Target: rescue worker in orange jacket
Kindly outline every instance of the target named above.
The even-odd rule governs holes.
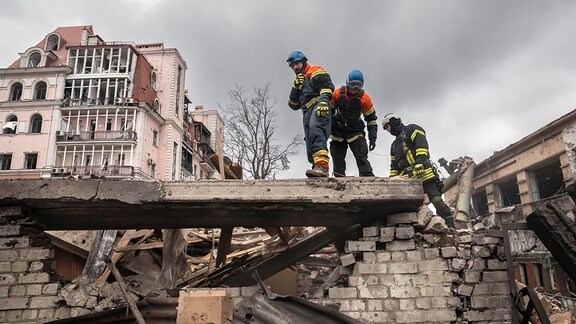
[[[287,62],[296,75],[289,96],[289,107],[295,110],[301,110],[303,115],[303,123],[305,138],[308,159],[313,167],[305,172],[307,177],[329,177],[329,156],[327,143],[331,127],[331,114],[330,101],[334,87],[329,75],[324,68],[318,66],[308,65],[306,56],[300,51],[292,51],[288,57]]]
[[[360,176],[374,176],[372,167],[368,159],[368,150],[372,151],[376,147],[377,131],[378,129],[376,112],[372,103],[370,96],[362,89],[364,84],[364,77],[361,71],[357,70],[353,70],[348,74],[346,85],[334,91],[331,103],[334,108],[334,113],[332,121],[332,129],[330,137],[330,151],[333,161],[335,177],[342,177],[346,176],[346,163],[345,159],[348,146],[354,155]],[[368,130],[369,146],[367,145],[365,137],[365,124],[361,117],[366,121]]]
[[[389,113],[382,119],[382,125],[385,130],[396,137],[391,146],[390,157],[391,155],[390,173],[389,177],[398,176],[407,176],[411,178],[420,179],[423,183],[423,188],[430,201],[436,209],[437,214],[445,220],[447,226],[451,228],[455,227],[451,210],[445,203],[441,196],[443,184],[430,160],[429,148],[425,132],[423,128],[415,124],[404,125],[399,116],[393,113]]]

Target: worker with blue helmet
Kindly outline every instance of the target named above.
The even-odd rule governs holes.
[[[289,96],[289,107],[295,110],[301,110],[303,115],[303,124],[306,146],[308,161],[312,164],[312,168],[306,171],[306,177],[329,177],[329,163],[328,138],[330,134],[331,126],[331,115],[330,102],[334,88],[330,76],[324,68],[320,66],[309,65],[307,57],[300,51],[291,51],[286,62],[296,75]]]
[[[334,90],[331,102],[334,109],[330,139],[330,153],[333,160],[334,170],[334,176],[338,177],[342,177],[346,176],[346,163],[345,159],[349,147],[355,158],[360,176],[374,176],[372,167],[368,159],[368,152],[374,150],[376,145],[377,133],[378,128],[376,111],[370,97],[363,89],[364,83],[364,74],[359,70],[355,69],[350,71],[346,79],[346,85]],[[367,126],[369,145],[367,145],[365,129]]]

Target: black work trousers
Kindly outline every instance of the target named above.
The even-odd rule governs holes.
[[[360,136],[353,141],[349,143],[345,140],[341,142],[333,140],[330,143],[330,153],[333,159],[334,171],[334,176],[338,177],[342,176],[346,176],[346,162],[345,160],[348,148],[349,147],[355,158],[359,173],[360,176],[374,176],[372,167],[368,159],[368,147],[364,137]]]
[[[441,190],[436,179],[432,179],[425,182],[423,182],[423,189],[427,196],[429,200],[434,206],[436,210],[437,215],[441,216],[445,221],[448,227],[454,228],[454,222],[451,210],[446,204],[442,198],[442,194]]]

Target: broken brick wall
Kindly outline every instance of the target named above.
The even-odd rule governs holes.
[[[55,319],[58,306],[57,301],[57,294],[60,288],[60,283],[54,278],[52,270],[54,266],[53,258],[54,250],[46,234],[24,215],[19,206],[1,206],[0,211],[0,322],[16,323],[21,322],[33,322]]]
[[[117,308],[125,304],[125,300],[117,282],[111,283],[98,284],[81,282],[82,278],[78,278],[69,284],[55,274],[54,248],[50,242],[49,237],[38,226],[35,221],[24,215],[22,209],[18,206],[0,206],[0,322],[19,323],[33,323],[79,316],[96,311]],[[135,295],[134,299],[139,300]]]
[[[340,312],[366,322],[379,323],[406,323],[429,322],[449,323],[455,321],[482,322],[511,322],[511,303],[502,238],[488,235],[480,224],[474,228],[455,230],[444,230],[430,224],[439,220],[435,217],[425,226],[417,213],[404,213],[388,216],[386,226],[373,226],[364,228],[362,237],[356,241],[346,241],[346,254],[340,256],[342,260],[353,259],[346,267],[351,274],[347,275],[347,282],[327,289],[324,298],[313,300],[324,305],[337,305]],[[305,287],[300,287],[300,292],[304,292]]]

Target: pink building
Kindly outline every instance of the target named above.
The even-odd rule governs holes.
[[[58,27],[37,44],[20,54],[20,58],[7,68],[0,71],[0,178],[30,178],[71,176],[102,176],[116,178],[125,178],[171,180],[209,178],[221,178],[220,173],[212,164],[202,164],[203,160],[209,161],[209,155],[204,157],[192,143],[196,134],[188,129],[190,122],[187,108],[189,101],[185,94],[185,81],[186,63],[176,49],[164,47],[162,43],[136,45],[123,42],[106,42],[93,32],[92,26]],[[201,176],[195,165],[204,170]]]

